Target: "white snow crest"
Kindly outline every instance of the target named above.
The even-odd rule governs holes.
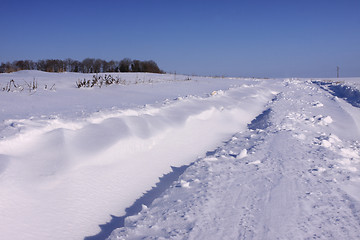
[[[237,157],[237,159],[242,159],[246,157],[247,157],[248,153],[247,154],[247,149],[243,149],[239,154]]]
[[[0,239],[78,239],[97,234],[100,230],[99,225],[109,221],[111,215],[123,215],[128,207],[145,192],[155,186],[159,177],[169,172],[172,166],[178,167],[190,163],[210,149],[216,148],[220,142],[226,140],[235,132],[246,129],[249,122],[262,111],[264,106],[273,96],[267,83],[253,80],[199,78],[195,81],[170,81],[174,77],[169,75],[127,74],[118,74],[130,83],[138,78],[159,78],[151,84],[132,84],[87,90],[74,88],[74,82],[80,78],[87,78],[93,75],[81,74],[50,74],[30,71],[26,73],[15,73],[11,75],[18,82],[19,78],[32,79],[34,74],[40,84],[50,81],[56,82],[57,90],[51,93],[40,91],[30,96],[24,93],[1,93],[0,98],[3,108],[0,146]],[[181,189],[192,189],[193,181],[180,182]],[[242,87],[241,83],[251,83],[253,87]],[[0,74],[0,80],[10,76]],[[215,90],[214,96],[206,94]],[[216,160],[209,158],[205,162]],[[175,99],[167,101],[163,99]]]

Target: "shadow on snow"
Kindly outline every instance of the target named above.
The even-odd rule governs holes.
[[[330,82],[326,82],[314,81],[312,82],[318,85],[323,89],[327,91],[332,94],[332,95],[343,99],[355,107],[360,108],[360,91],[357,89],[337,83]]]
[[[264,111],[254,119],[252,120],[250,124],[248,124],[248,129],[254,130],[261,129],[263,130],[267,128],[271,125],[270,118],[271,110],[270,108]]]
[[[142,209],[142,205],[150,206],[153,201],[157,198],[177,180],[179,179],[180,175],[182,175],[187,168],[193,164],[193,163],[179,167],[171,167],[173,171],[165,175],[159,179],[161,180],[151,190],[147,192],[141,197],[134,202],[134,204],[125,210],[126,214],[119,217],[111,215],[111,221],[104,224],[100,225],[101,231],[97,234],[93,236],[87,236],[84,240],[101,240],[105,239],[110,236],[110,235],[114,229],[124,227],[125,219],[126,217],[135,215],[139,213]],[[260,129],[265,129],[271,125],[270,120],[271,109],[269,108],[256,117],[249,125],[248,123],[248,128],[253,130]],[[218,149],[207,152],[205,156],[214,155]]]
[[[126,214],[119,217],[111,215],[111,221],[104,224],[100,225],[101,230],[97,235],[85,237],[85,240],[102,240],[107,239],[114,229],[124,227],[125,219],[126,217],[135,215],[139,213],[142,209],[142,205],[150,206],[153,201],[157,198],[168,188],[173,184],[188,167],[192,165],[191,163],[190,165],[186,165],[179,167],[171,167],[173,171],[165,175],[159,179],[161,180],[152,189],[147,192],[141,197],[135,201],[133,205],[126,209]]]

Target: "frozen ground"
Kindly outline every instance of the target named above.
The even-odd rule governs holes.
[[[12,78],[16,82],[37,80],[39,86],[37,92],[0,92],[1,129],[0,136],[0,239],[79,239],[97,234],[100,230],[99,225],[111,220],[111,215],[124,216],[126,208],[156,184],[161,176],[171,171],[171,167],[178,167],[192,163],[174,184],[151,204],[144,205],[140,213],[125,218],[125,227],[117,229],[111,234],[110,239],[311,239],[360,239],[360,110],[348,101],[350,96],[356,96],[357,79],[342,79],[341,86],[351,86],[352,91],[345,91],[345,96],[318,81],[289,79],[275,80],[210,78],[146,74],[119,74],[128,84],[89,89],[75,89],[75,81],[93,76],[73,73],[52,74],[33,71],[25,71],[11,74],[0,74],[0,88]],[[56,90],[43,89],[45,84],[49,86],[55,84]]]

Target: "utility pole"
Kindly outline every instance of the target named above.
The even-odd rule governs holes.
[[[338,65],[337,67],[337,78],[339,78],[339,69],[340,69]]]

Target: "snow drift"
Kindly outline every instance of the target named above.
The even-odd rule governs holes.
[[[93,74],[61,73],[46,73],[35,71],[23,71],[9,74],[0,74],[0,88],[12,80],[17,83],[36,81],[38,88],[26,92],[18,88],[0,92],[0,239],[81,239],[99,234],[100,226],[110,220],[112,215],[124,216],[125,210],[158,182],[160,177],[177,167],[189,165],[180,178],[155,200],[133,216],[127,216],[124,227],[114,230],[109,239],[147,239],[160,238],[183,239],[304,239],[359,239],[360,213],[360,135],[359,84],[358,79],[324,80],[290,79],[257,79],[213,78],[175,75],[110,73],[127,84],[78,89],[75,84],[79,79],[91,79]]]
[[[40,89],[30,95],[23,92],[1,93],[0,97],[7,103],[2,106],[3,115],[0,166],[1,174],[0,187],[1,191],[0,202],[1,211],[0,226],[1,237],[15,239],[81,239],[86,236],[95,235],[99,230],[98,225],[110,220],[110,215],[123,215],[125,208],[129,206],[147,190],[154,186],[160,176],[171,171],[171,166],[180,166],[191,163],[207,151],[215,148],[235,132],[243,130],[254,117],[263,111],[264,105],[275,95],[267,81],[228,79],[213,79],[199,78],[193,81],[171,81],[172,76],[164,75],[125,75],[130,81],[140,77],[149,77],[157,79],[157,84],[130,84],[126,86],[114,86],[103,89],[76,89],[73,84],[76,74],[54,74],[28,71],[11,74],[3,74],[1,78],[14,78],[17,82],[24,78],[37,78],[40,84],[46,84],[42,80],[56,83],[57,87],[56,91],[50,92]]]

